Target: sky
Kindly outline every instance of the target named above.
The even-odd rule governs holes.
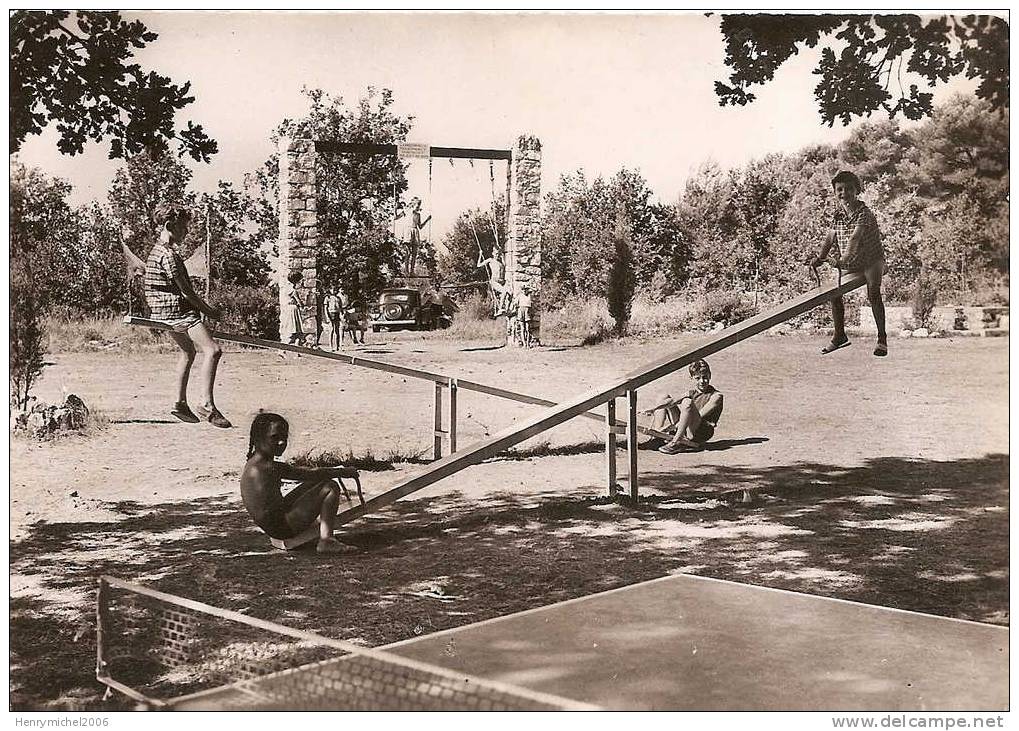
[[[160,37],[136,55],[138,63],[182,83],[189,80],[196,101],[177,114],[178,129],[189,119],[202,124],[221,150],[208,165],[193,164],[195,189],[212,190],[220,179],[239,182],[273,153],[269,133],[285,118],[301,115],[308,107],[301,86],[318,87],[355,104],[369,85],[393,90],[396,112],[416,117],[409,141],[445,146],[509,149],[519,134],[534,134],[542,141],[542,191],[553,188],[561,175],[582,168],[590,176],[610,176],[623,167],[640,170],[660,201],[675,202],[689,173],[708,159],[730,168],[772,152],[792,152],[810,143],[838,143],[852,128],[823,126],[814,99],[816,51],[803,52],[780,69],[773,83],[755,90],[757,101],[745,107],[719,107],[712,84],[728,78],[718,17],[695,13],[647,14],[250,12],[148,11],[123,15],[141,20]],[[435,159],[430,193],[426,163],[416,161],[410,170],[411,194],[421,197],[439,235],[466,207],[489,204],[488,163],[474,168]],[[107,160],[108,144],[90,144],[84,154],[69,158],[56,152],[56,134],[50,129],[24,143],[19,159],[72,183],[75,204],[104,198],[119,162]],[[955,80],[936,94],[936,101],[968,85]],[[505,163],[499,162],[496,180],[505,181]]]

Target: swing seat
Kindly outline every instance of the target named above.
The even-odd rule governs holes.
[[[286,539],[279,539],[270,537],[270,543],[276,549],[288,551],[296,549],[313,541],[317,541],[319,537],[319,529],[320,521],[317,519],[303,531],[297,535]]]

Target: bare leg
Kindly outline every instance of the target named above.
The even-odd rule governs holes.
[[[302,531],[318,519],[319,521],[319,538],[317,548],[318,552],[329,553],[342,551],[343,547],[333,536],[334,524],[340,501],[340,489],[335,480],[326,480],[315,484],[303,483],[294,489],[307,491],[291,507],[286,514],[286,523],[296,532]]]
[[[191,340],[187,334],[173,331],[169,331],[169,335],[181,350],[176,365],[176,373],[178,388],[177,404],[187,404],[187,389],[191,367],[195,358],[196,350]]]
[[[847,339],[845,328],[845,310],[843,298],[840,296],[831,299],[831,305],[834,331],[832,341],[834,343],[841,343]]]
[[[698,410],[691,400],[684,400],[681,404],[679,408],[680,413],[676,428],[676,435],[670,444],[675,445],[682,443],[682,441],[691,441],[695,433],[701,422],[701,416]]]
[[[209,414],[209,422],[219,426],[228,427],[232,425],[219,412],[215,405],[214,394],[214,386],[218,364],[222,354],[222,349],[212,337],[204,323],[199,323],[188,330],[188,335],[203,355],[201,375],[203,394],[203,407]]]
[[[867,280],[867,292],[877,329],[877,337],[879,345],[885,345],[885,353],[887,349],[887,341],[885,309],[882,297],[881,286],[884,268],[884,260],[877,262],[865,271],[865,276]]]

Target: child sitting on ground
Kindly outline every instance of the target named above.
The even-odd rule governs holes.
[[[357,478],[359,473],[356,469],[341,467],[312,469],[293,466],[275,459],[283,454],[288,444],[289,424],[280,414],[264,412],[256,415],[251,426],[247,461],[241,473],[241,492],[244,505],[256,524],[272,538],[285,539],[299,535],[318,519],[320,528],[317,549],[318,553],[339,553],[348,549],[333,537],[333,524],[338,510],[341,490],[335,478]],[[298,485],[284,497],[281,491],[282,480],[300,481]]]
[[[667,444],[656,438],[644,444],[645,448],[657,448],[665,454],[674,454],[684,451],[700,450],[713,435],[723,408],[723,395],[710,385],[711,371],[705,360],[697,360],[689,366],[689,372],[696,386],[678,399],[666,394],[660,403],[643,411],[645,415],[654,416],[652,428],[658,431],[674,432],[675,436]]]

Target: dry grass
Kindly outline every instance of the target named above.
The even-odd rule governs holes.
[[[120,317],[92,318],[71,318],[56,316],[45,318],[44,329],[47,337],[46,350],[51,353],[93,352],[113,350],[120,352],[159,352],[172,350],[176,347],[165,335],[149,329],[125,325]]]

